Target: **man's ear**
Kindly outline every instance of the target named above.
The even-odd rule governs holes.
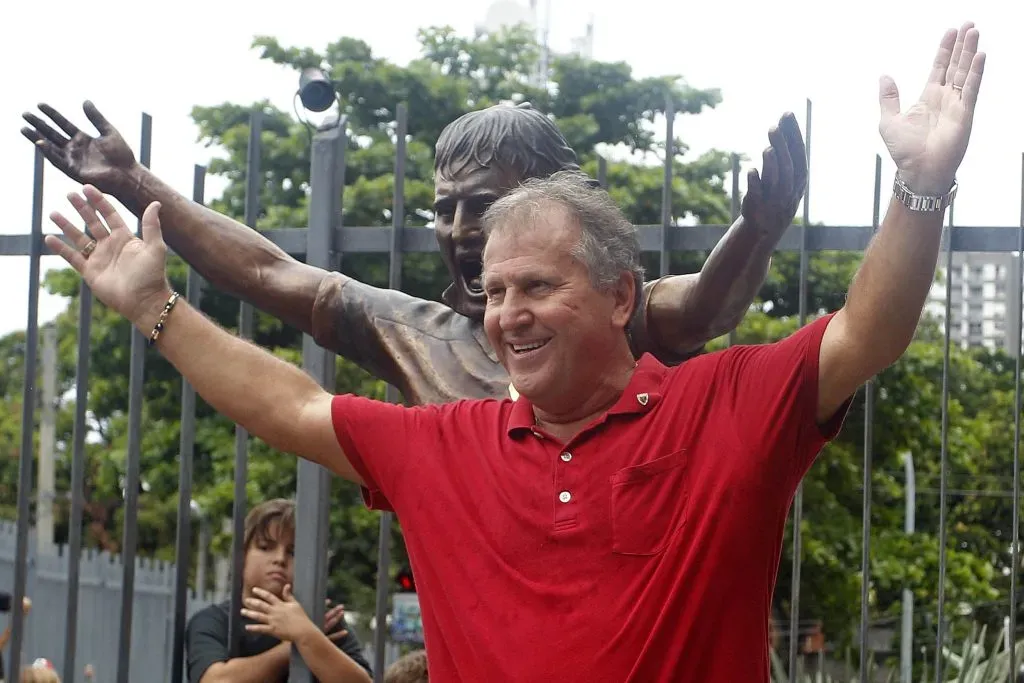
[[[613,290],[614,299],[613,324],[624,329],[628,327],[635,313],[637,283],[632,273],[623,270]]]

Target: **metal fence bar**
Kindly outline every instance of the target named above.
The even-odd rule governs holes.
[[[900,683],[911,683],[913,663],[913,628],[914,596],[908,580],[904,580],[902,592],[901,635],[900,652]],[[907,451],[902,454],[905,474],[905,516],[904,531],[910,537],[915,531],[916,493],[915,469],[912,452]]]
[[[129,683],[137,545],[138,539],[138,503],[141,474],[141,441],[146,339],[140,331],[133,328],[131,338],[129,380],[129,411],[125,479],[123,536],[121,557],[122,563],[122,583],[117,675],[117,683]],[[144,112],[142,118],[140,152],[140,163],[146,167],[150,166],[152,134],[152,117]],[[141,237],[141,218],[137,221],[136,234]]]
[[[170,683],[181,683],[184,678],[185,633],[187,622],[188,582],[191,566],[192,531],[191,527],[194,453],[196,421],[196,394],[191,384],[182,376],[182,388],[179,443],[179,483],[175,556],[175,574],[171,655],[171,674]],[[193,268],[187,268],[186,299],[191,306],[198,308],[200,304],[202,283],[199,275]],[[204,204],[206,168],[197,164],[194,168],[192,200],[199,204]],[[196,591],[200,596],[205,588],[197,582]],[[205,550],[200,545],[200,553]]]
[[[34,448],[37,355],[38,339],[38,314],[41,258],[42,252],[42,214],[44,158],[40,149],[35,148],[31,245],[29,272],[29,299],[26,335],[21,434],[19,461],[19,481],[17,503],[18,515],[15,560],[14,594],[11,615],[12,636],[9,642],[11,663],[9,676],[12,681],[20,680],[20,661],[24,630],[24,622],[21,604],[26,592],[28,541]]]
[[[607,189],[607,159],[602,156],[598,156],[597,161],[598,161],[597,180],[601,187]]]
[[[791,679],[797,676],[799,635],[799,615],[802,550],[803,484],[802,480],[797,488],[792,505],[793,513],[793,529],[790,628],[788,671]],[[810,169],[812,105],[809,98],[806,102],[805,137],[805,144],[807,168],[807,178],[803,203],[803,219],[799,229],[800,241],[799,294],[798,304],[800,328],[806,324],[807,312],[807,284],[809,264],[808,243],[808,227],[810,223],[809,203],[810,199]]]
[[[673,93],[669,92],[667,97],[665,114],[666,122],[666,132],[665,155],[663,171],[663,182],[661,216],[662,236],[660,248],[659,277],[664,278],[670,274],[670,237],[672,218],[672,198],[673,167],[675,154],[674,135],[674,121],[675,115]]]
[[[327,553],[329,530],[330,473],[320,465],[300,459],[297,465],[296,500],[296,531],[295,596],[315,624],[322,624],[325,610]],[[315,267],[330,271],[334,261],[333,226],[339,215],[338,206],[344,169],[338,158],[345,143],[344,119],[339,119],[338,126],[316,133],[312,143],[310,176],[312,190],[309,205],[310,229],[307,262]],[[335,384],[335,354],[317,345],[311,335],[303,335],[303,367],[310,376],[329,391],[333,391]],[[297,649],[292,647],[289,680],[298,683],[309,683],[315,679]]]
[[[806,240],[806,250],[811,253],[829,250],[853,252],[863,251],[869,245],[873,232],[871,225],[860,225],[804,226],[795,224],[785,231],[774,251],[779,253],[800,251],[804,233]],[[951,239],[953,252],[969,253],[974,252],[1009,253],[1017,252],[1018,226],[974,226],[958,225],[943,234],[940,249],[947,249]],[[391,226],[358,226],[337,228],[333,239],[340,253],[389,253],[392,230]],[[730,226],[722,224],[671,226],[667,233],[670,251],[705,251],[713,249],[725,234]],[[294,258],[305,259],[308,227],[266,229],[260,233]],[[439,249],[432,227],[418,227],[407,230],[403,239],[403,253],[437,253]],[[30,235],[0,235],[0,256],[30,256]],[[641,250],[646,253],[660,252],[663,233],[661,224],[637,225]]]
[[[733,224],[740,217],[741,213],[740,178],[740,159],[738,154],[734,153],[731,156],[731,186],[730,209],[731,220]],[[735,327],[728,332],[727,341],[729,346],[735,345],[737,338],[737,333]]]
[[[63,680],[71,682],[75,681],[75,667],[77,643],[77,628],[79,604],[83,513],[84,506],[86,417],[88,397],[88,381],[91,346],[91,316],[93,300],[91,290],[83,280],[80,284],[79,295],[78,329],[76,372],[75,408],[72,442],[72,470],[70,488],[71,507],[69,526],[67,609],[63,664]]]
[[[247,485],[249,433],[245,428],[236,424],[235,430],[234,476],[232,522],[231,592],[229,622],[229,651],[232,656],[239,656],[241,640],[243,633],[240,611],[242,607],[245,519],[247,512]],[[260,198],[260,183],[262,112],[258,110],[250,113],[247,158],[244,221],[251,228],[256,229]],[[254,310],[252,305],[244,301],[240,303],[238,334],[243,340],[253,338]]]
[[[939,573],[937,591],[937,614],[935,660],[935,679],[937,683],[942,683],[944,666],[943,648],[945,641],[945,625],[944,621],[945,593],[947,525],[947,485],[948,463],[949,385],[950,361],[953,257],[953,249],[947,245],[946,252],[946,277],[945,316],[943,350],[943,369],[941,395],[940,487],[939,494],[940,515],[939,520]],[[950,232],[954,224],[953,205],[948,208],[949,213],[946,233]],[[951,238],[947,244],[953,244]]]
[[[862,577],[859,644],[859,677],[862,682],[866,682],[868,667],[868,633],[870,626],[869,613],[870,563],[870,545],[872,489],[873,431],[876,379],[872,378],[867,381],[865,388],[863,461],[862,546],[861,573]],[[882,159],[876,154],[875,163],[875,179],[873,203],[873,227],[877,230],[880,220]]]
[[[388,630],[387,625],[388,602],[390,595],[391,537],[394,517],[390,511],[382,511],[379,519],[377,575],[376,580],[375,623],[374,638],[374,683],[383,683]],[[407,107],[399,103],[396,113],[397,120],[392,213],[392,232],[389,256],[389,288],[399,290],[402,286],[402,269],[403,263],[402,244],[405,231],[405,207],[404,186],[406,161]],[[387,384],[385,400],[395,403],[401,402],[401,394],[394,386]]]
[[[1017,675],[1016,649],[1018,576],[1020,557],[1020,450],[1022,401],[1021,390],[1021,356],[1024,351],[1022,347],[1022,328],[1024,328],[1024,296],[1022,296],[1022,283],[1024,283],[1024,155],[1022,155],[1021,178],[1021,209],[1016,268],[1010,269],[1014,274],[1014,286],[1009,290],[1015,293],[1015,328],[1016,332],[1014,340],[1015,360],[1013,473],[1011,569],[1009,624],[1008,625],[1010,647],[1009,658],[1010,681],[1014,681]]]

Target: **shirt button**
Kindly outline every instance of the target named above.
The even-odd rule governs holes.
[[[563,503],[568,503],[571,499],[571,494],[567,491],[562,491],[559,495],[559,500]]]
[[[573,457],[571,453],[567,452],[563,452],[560,457],[562,461],[567,462],[569,462],[572,458]]]

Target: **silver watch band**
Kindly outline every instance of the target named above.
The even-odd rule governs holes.
[[[936,212],[945,210],[954,200],[958,186],[955,178],[949,191],[943,195],[935,196],[918,195],[908,188],[903,182],[897,172],[894,182],[893,191],[896,198],[910,210],[922,212]]]

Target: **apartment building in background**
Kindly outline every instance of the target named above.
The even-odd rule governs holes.
[[[1020,339],[1021,332],[1015,302],[1021,297],[1021,275],[1017,273],[1016,255],[1012,253],[973,253],[957,252],[953,254],[953,266],[949,275],[945,271],[946,252],[939,252],[939,281],[932,286],[925,309],[944,323],[947,280],[951,288],[950,333],[952,343],[964,348],[981,346],[991,349],[1001,348],[1013,355],[1017,348],[1014,339]]]

